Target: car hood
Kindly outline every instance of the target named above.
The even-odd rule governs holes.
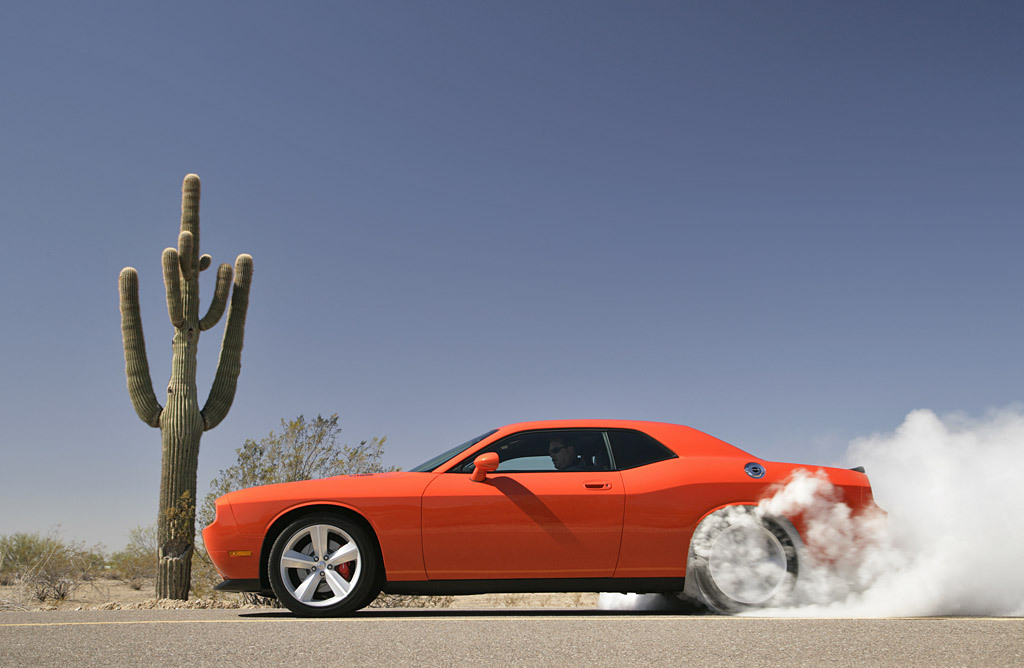
[[[436,474],[417,472],[388,472],[386,473],[354,474],[302,481],[281,483],[251,487],[225,494],[220,498],[231,505],[256,501],[287,500],[291,501],[308,500],[336,500],[369,497],[419,495]]]

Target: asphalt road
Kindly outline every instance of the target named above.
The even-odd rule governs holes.
[[[238,610],[0,612],[0,666],[300,666],[304,668],[436,666],[588,666],[721,666],[730,668],[764,666],[832,666],[1024,667],[1024,619],[956,618],[896,619],[771,619],[569,610],[370,610],[346,618],[327,620],[299,619],[278,611]]]

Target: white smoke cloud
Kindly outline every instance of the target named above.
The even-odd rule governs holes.
[[[789,515],[802,512],[807,523],[798,584],[781,608],[758,610],[751,614],[799,616],[914,616],[969,615],[1024,616],[1024,521],[1020,518],[1024,485],[1024,407],[1010,407],[975,419],[958,413],[941,417],[928,410],[912,411],[895,431],[859,439],[850,444],[845,465],[865,466],[878,504],[888,515],[869,513],[854,518],[823,475],[801,475],[760,506],[762,513]],[[601,595],[600,606],[607,609],[645,609],[664,604],[663,599]]]
[[[758,511],[764,515],[789,517],[800,515],[805,523],[804,532],[805,549],[801,550],[800,572],[796,589],[783,602],[788,605],[828,605],[867,590],[895,563],[902,564],[902,555],[892,550],[885,512],[876,509],[854,516],[849,506],[842,502],[841,494],[831,484],[823,473],[813,474],[798,474],[773,496],[760,504]]]
[[[911,412],[894,432],[856,440],[849,447],[847,464],[865,465],[878,504],[889,513],[884,527],[856,527],[856,522],[822,521],[822,530],[848,531],[861,529],[876,537],[874,544],[867,540],[848,549],[860,566],[854,589],[846,599],[837,595],[826,613],[872,616],[916,615],[1024,615],[1024,524],[1020,517],[1020,498],[1024,485],[1024,412],[1019,406],[989,412],[979,419],[956,413],[941,417],[926,409]]]

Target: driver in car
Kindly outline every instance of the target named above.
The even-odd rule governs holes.
[[[556,470],[563,471],[582,471],[587,470],[585,462],[577,453],[574,445],[565,443],[562,437],[556,435],[551,437],[550,436],[548,452],[551,459]]]

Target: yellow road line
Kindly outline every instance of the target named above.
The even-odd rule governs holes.
[[[204,619],[182,620],[131,620],[109,621],[66,621],[44,622],[0,623],[0,628],[27,627],[85,626],[122,625],[189,624],[292,622],[365,622],[391,620],[400,620],[401,616],[383,616],[325,618],[292,618],[284,617],[241,619]],[[493,621],[493,618],[482,616],[456,616],[432,617],[411,616],[405,620],[428,621],[442,618],[446,621],[465,621],[484,620]],[[544,617],[528,617],[519,621],[538,619],[549,620],[568,619],[560,616],[546,616]],[[602,619],[613,619],[610,617],[602,617]],[[617,617],[614,619],[625,619],[625,617]]]
[[[0,623],[0,628],[9,627],[42,627],[65,626],[87,626],[110,625],[131,625],[154,624],[185,624],[208,623],[238,623],[256,621],[260,620],[223,619],[225,620],[136,620],[114,621],[74,622],[49,622],[27,623]]]
[[[453,621],[494,621],[494,617],[488,615],[430,616],[411,615],[405,619],[400,615],[392,615],[380,616],[375,615],[366,617],[310,618],[279,617],[267,618],[231,619],[154,620],[86,621],[25,622],[15,623],[0,623],[0,628],[29,627],[84,626],[127,625],[184,624],[249,623],[284,622],[365,622],[393,620],[398,621],[432,621],[436,620]],[[518,621],[530,621],[575,620],[575,617],[561,615],[523,616]],[[630,616],[598,616],[594,619],[607,620],[625,620],[638,618]]]
[[[286,617],[235,619],[137,620],[103,621],[66,621],[42,622],[0,623],[0,628],[78,626],[185,624],[260,623],[273,622],[364,622],[394,620],[404,620],[402,615],[392,615],[382,616],[374,615],[361,617],[319,618],[292,618]],[[738,622],[748,620],[807,621],[950,621],[1024,622],[1024,618],[1018,617],[908,617],[886,618],[865,617],[851,618],[775,617],[688,616],[661,615],[598,615],[586,617],[595,621],[616,621],[645,619],[652,621],[679,621],[684,619],[695,622],[732,620]],[[440,615],[421,616],[412,614],[403,621],[430,621],[442,619],[446,621],[494,621],[494,617],[489,615],[444,616]],[[562,615],[529,615],[520,617],[517,621],[550,621],[555,620],[578,621],[578,617]]]

